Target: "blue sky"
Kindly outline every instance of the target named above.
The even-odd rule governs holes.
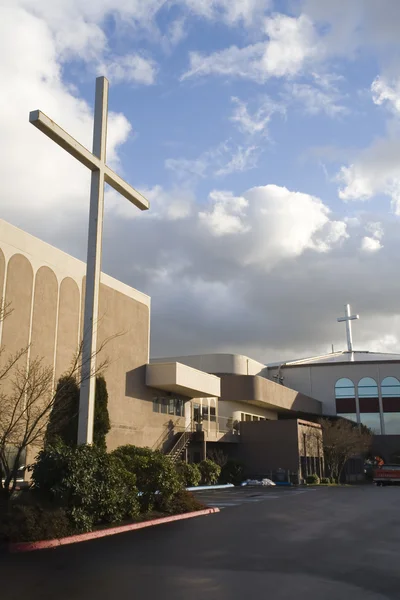
[[[332,344],[344,348],[345,334],[335,320],[347,301],[363,316],[354,329],[355,345],[363,349],[398,350],[399,328],[397,258],[399,248],[400,178],[399,166],[400,73],[397,67],[400,47],[400,5],[389,0],[303,0],[283,2],[261,0],[88,0],[84,3],[77,0],[11,0],[0,7],[0,73],[7,86],[1,102],[3,203],[1,217],[78,257],[85,260],[89,173],[27,124],[27,112],[38,107],[90,147],[95,76],[103,74],[110,79],[109,159],[113,167],[152,201],[149,213],[144,215],[113,194],[107,194],[103,262],[104,270],[152,296],[152,355],[222,351],[241,352],[265,361],[327,351]]]

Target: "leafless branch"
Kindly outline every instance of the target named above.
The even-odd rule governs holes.
[[[8,497],[14,491],[21,458],[29,446],[38,446],[42,444],[45,436],[50,413],[55,410],[54,418],[67,419],[65,412],[56,401],[56,392],[53,386],[54,373],[53,368],[46,365],[43,358],[35,358],[21,363],[20,358],[28,354],[28,347],[21,350],[7,360],[5,364],[0,370],[0,385],[7,380],[7,385],[0,388],[0,493]],[[110,362],[107,356],[100,361],[95,360],[96,367],[91,373],[82,368],[82,342],[78,348],[69,367],[63,376],[67,382],[68,378],[74,378],[81,383],[91,377],[95,377],[106,369]],[[124,333],[119,333],[105,339],[92,356],[97,359],[99,355],[113,339],[120,337]],[[57,390],[58,395],[62,394],[64,390],[62,385]],[[14,455],[10,461],[10,448],[14,448]]]

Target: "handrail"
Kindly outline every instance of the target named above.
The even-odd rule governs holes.
[[[182,434],[168,453],[168,455],[172,458],[179,455],[183,450],[187,444],[188,440],[193,432],[193,425],[194,423],[192,419],[190,422],[182,433]]]
[[[174,424],[173,422],[173,427],[170,427],[169,424],[172,419],[169,420],[167,424],[166,430],[163,430],[161,434],[155,443],[152,448],[152,450],[159,450],[167,439],[171,433],[175,431],[177,427],[178,419]]]

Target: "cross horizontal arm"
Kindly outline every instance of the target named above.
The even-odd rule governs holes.
[[[30,123],[31,123],[92,171],[104,169],[104,178],[107,183],[141,210],[146,210],[150,207],[148,200],[126,182],[106,165],[105,165],[94,155],[86,148],[78,142],[41,111],[37,110],[31,112],[29,116]]]
[[[119,176],[107,166],[105,166],[104,173],[104,178],[106,183],[107,183],[123,196],[127,199],[137,207],[142,210],[148,210],[150,205],[149,202],[143,195],[128,184]]]
[[[359,315],[351,315],[353,316],[349,316],[337,318],[337,322],[343,322],[351,320],[357,320],[359,319]]]
[[[40,130],[92,171],[99,170],[101,167],[101,161],[87,149],[66,132],[47,116],[39,110],[30,112],[29,121]]]

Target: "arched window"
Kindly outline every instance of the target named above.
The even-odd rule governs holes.
[[[350,379],[346,378],[341,378],[336,382],[335,387],[335,398],[355,398],[355,387],[353,383]]]
[[[400,398],[400,382],[397,378],[393,377],[387,377],[383,379],[381,384],[382,398],[395,397]]]
[[[376,382],[373,378],[365,377],[360,380],[358,386],[358,394],[359,398],[378,398],[378,387]]]
[[[336,410],[337,414],[344,418],[357,422],[355,394],[355,387],[353,382],[347,378],[340,378],[335,385],[335,392]]]
[[[358,391],[360,415],[360,419],[361,423],[370,428],[373,433],[380,434],[381,432],[378,386],[375,380],[369,377],[363,377],[358,384]]]
[[[389,376],[383,379],[381,383],[381,387],[384,417],[385,429],[385,433],[388,435],[398,435],[400,432],[400,382],[397,378]]]

